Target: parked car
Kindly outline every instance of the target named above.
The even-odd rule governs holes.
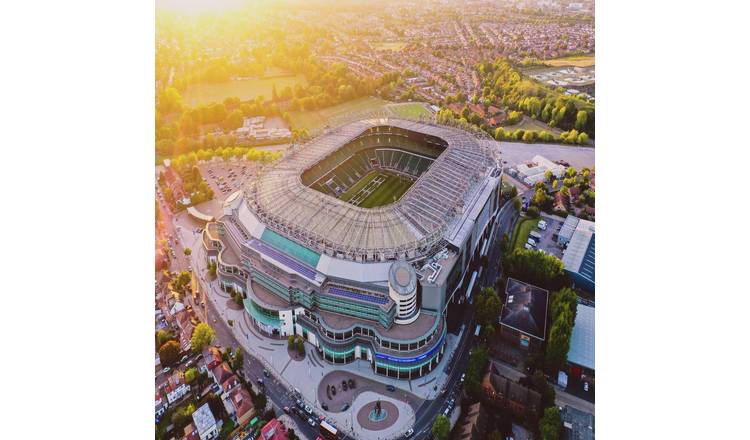
[[[162,370],[162,374],[163,373],[165,374],[170,372],[171,370],[171,368],[170,367],[166,367]]]
[[[350,407],[349,403],[346,403],[342,406],[341,411],[346,411]]]
[[[390,385],[386,385],[386,389],[391,392],[394,392],[395,391],[395,387],[394,386],[389,384]]]
[[[535,246],[531,245],[527,243],[525,243],[524,246],[525,249],[530,250],[535,249]]]
[[[348,389],[347,383],[346,380],[342,380],[342,387],[343,391],[347,391]]]
[[[263,371],[263,375],[266,377],[270,377],[270,374],[267,369],[264,369]]]
[[[465,379],[465,373],[463,373],[460,378],[460,383],[463,383]]]
[[[321,405],[322,409],[328,411],[329,409],[326,403],[322,403]]]
[[[290,408],[288,406],[284,406],[283,409],[284,412],[286,413],[290,413]]]
[[[532,246],[536,246],[537,243],[536,242],[532,237],[529,237],[527,241],[527,245],[528,244]]]
[[[348,381],[348,385],[350,389],[355,389],[355,381],[353,379],[349,379]]]
[[[540,220],[537,225],[539,229],[544,230],[546,230],[547,226],[547,225],[546,221],[542,220]]]
[[[313,412],[312,407],[311,407],[308,405],[307,404],[304,408],[304,409],[308,414],[312,414]]]
[[[589,386],[588,382],[584,382],[584,391],[587,392],[588,392],[589,388]]]
[[[413,435],[414,431],[414,430],[410,428],[409,431],[408,429],[404,435],[404,438],[407,439],[411,437]]]
[[[312,418],[308,418],[308,421],[307,421],[310,426],[313,427],[317,426],[317,424]]]

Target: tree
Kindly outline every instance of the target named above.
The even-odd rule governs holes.
[[[304,342],[301,338],[297,340],[297,352],[301,355],[303,355],[305,352],[304,346]]]
[[[538,206],[543,206],[547,200],[548,196],[546,190],[541,188],[536,190],[533,198],[532,199],[532,203]]]
[[[540,394],[542,398],[541,403],[542,408],[546,408],[550,406],[554,406],[555,400],[555,390],[546,380],[543,371],[536,369],[530,378],[529,382],[529,386]]]
[[[487,346],[481,345],[474,349],[469,359],[469,363],[466,372],[465,388],[468,395],[473,399],[479,399],[481,392],[481,382],[483,375],[488,363],[488,355],[486,347]]]
[[[539,423],[539,431],[542,440],[558,440],[560,436],[561,426],[561,421],[558,407],[552,406],[544,410],[544,414]]]
[[[264,410],[267,405],[267,398],[265,394],[263,393],[258,393],[253,400],[253,404],[255,408],[259,411],[260,411]]]
[[[181,351],[179,343],[173,340],[169,340],[160,347],[158,352],[162,365],[166,367],[170,367],[175,365],[180,358],[180,351]]]
[[[486,287],[482,289],[477,297],[476,306],[476,310],[477,322],[484,327],[492,327],[497,320],[501,310],[502,304],[496,291],[491,287]]]
[[[558,371],[562,366],[565,363],[570,346],[570,340],[573,326],[570,322],[571,312],[565,308],[552,324],[549,334],[545,355],[545,368],[551,373]]]
[[[238,109],[234,109],[223,121],[222,126],[225,132],[229,132],[239,128],[243,126],[244,120],[244,116],[242,110]]]
[[[296,339],[294,335],[290,335],[289,337],[288,335],[288,349],[292,350],[295,346],[295,339]]]
[[[436,440],[446,440],[450,432],[450,424],[449,419],[445,416],[441,414],[435,420],[432,427],[432,433]]]
[[[539,217],[539,210],[538,206],[534,205],[531,205],[527,210],[527,215],[531,218],[535,218]]]
[[[187,384],[191,384],[196,378],[198,373],[196,368],[190,368],[185,371],[184,377],[185,381]]]
[[[508,276],[550,290],[554,290],[559,289],[568,284],[567,278],[562,261],[556,257],[537,250],[529,250],[521,248],[517,248],[504,256],[503,262],[503,266]]]
[[[544,172],[545,182],[549,182],[552,180],[553,176],[553,174],[551,170],[547,170]]]
[[[192,250],[191,249],[186,247],[187,248],[184,248],[183,252],[185,256],[190,256],[192,252]]]
[[[577,112],[575,125],[575,129],[580,131],[585,129],[588,118],[588,114],[585,110],[581,110]]]
[[[174,333],[170,331],[164,330],[163,329],[157,331],[155,335],[156,342],[155,347],[160,348],[165,343],[170,340],[175,340],[177,339]]]
[[[521,203],[520,199],[516,198],[513,199],[513,204],[514,208],[517,212],[520,211],[521,207]]]
[[[579,144],[584,144],[588,142],[589,138],[588,134],[584,133],[586,132],[582,132],[578,135],[577,142]]]
[[[211,343],[215,337],[215,333],[213,329],[206,323],[203,322],[198,324],[194,330],[193,335],[191,339],[191,345],[192,349],[196,352],[200,351]]]
[[[244,360],[244,354],[241,348],[238,346],[236,348],[232,358],[232,366],[233,370],[237,371],[242,369],[242,367]]]

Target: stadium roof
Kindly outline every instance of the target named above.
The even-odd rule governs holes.
[[[510,278],[509,278],[506,285],[506,300],[501,313],[500,323],[523,333],[541,340],[545,340],[546,328],[546,322],[548,299],[548,291],[532,285]]]
[[[441,239],[451,223],[466,213],[467,204],[481,187],[481,183],[494,169],[496,162],[488,145],[480,141],[472,134],[456,128],[401,119],[379,118],[356,121],[329,131],[293,151],[249,184],[245,191],[248,207],[265,225],[322,254],[357,261],[380,261],[404,256],[409,259],[427,252],[429,248]],[[432,165],[398,201],[392,204],[370,209],[358,207],[304,185],[300,176],[302,172],[369,129],[390,126],[438,137],[446,141],[448,146]]]
[[[595,308],[588,305],[578,304],[575,322],[572,332],[569,351],[567,357],[568,362],[593,370],[595,369]]]
[[[562,261],[567,270],[578,273],[582,276],[594,282],[595,280],[595,223],[587,220],[579,220],[563,254]]]

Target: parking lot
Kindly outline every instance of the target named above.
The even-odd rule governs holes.
[[[537,221],[531,229],[530,236],[525,238],[524,242],[530,240],[534,240],[535,248],[546,252],[559,258],[562,258],[563,250],[564,248],[557,244],[557,235],[563,223],[553,218],[544,217],[540,217],[540,220],[546,221],[546,229],[540,229]],[[540,238],[533,238],[534,234],[539,234]]]
[[[246,161],[238,161],[236,162],[215,162],[198,165],[201,173],[214,191],[216,198],[221,196],[225,197],[235,191],[242,188],[245,182],[254,177],[258,168],[258,164]]]

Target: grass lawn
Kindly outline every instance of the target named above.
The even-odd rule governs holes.
[[[427,109],[425,104],[413,102],[408,103],[398,103],[392,104],[388,106],[396,115],[401,116],[408,118],[418,118],[423,115],[429,116],[433,113]]]
[[[540,219],[524,218],[526,219],[520,219],[516,225],[513,234],[511,250],[518,248],[524,248],[524,244],[528,241],[529,233],[533,230],[537,230],[536,225]]]
[[[533,130],[539,132],[543,130],[555,135],[559,135],[563,131],[558,128],[554,128],[550,127],[545,123],[541,121],[532,119],[524,114],[522,119],[519,123],[501,127],[507,132],[512,132],[518,129],[529,130]]]
[[[228,97],[238,97],[243,101],[253,99],[261,95],[268,99],[271,99],[273,86],[279,91],[287,86],[293,87],[298,84],[306,85],[307,82],[303,75],[287,75],[245,80],[234,80],[220,83],[206,84],[198,84],[190,86],[183,95],[184,102],[190,106],[208,104],[212,102],[221,102]]]
[[[371,181],[381,173],[378,171],[371,171],[347,191],[340,196],[340,199],[344,201],[348,201]]]
[[[544,63],[550,66],[555,67],[567,66],[584,67],[595,66],[595,55],[591,55],[584,55],[564,57],[555,59],[545,60],[544,59]]]
[[[396,175],[389,174],[387,180],[383,183],[360,204],[360,207],[367,208],[379,207],[380,206],[392,203],[400,199],[400,198],[409,188],[413,182],[408,179],[402,178]]]

